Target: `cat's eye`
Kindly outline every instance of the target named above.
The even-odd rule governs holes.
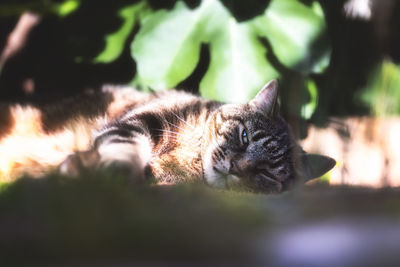
[[[247,146],[249,142],[248,135],[246,129],[243,129],[241,136],[242,142],[243,145]]]

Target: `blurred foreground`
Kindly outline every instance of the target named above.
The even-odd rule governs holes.
[[[93,174],[81,179],[69,179],[56,176],[41,180],[24,179],[1,187],[0,195],[0,265],[53,266],[126,266],[134,264],[145,266],[309,266],[399,266],[400,258],[397,252],[400,241],[400,195],[398,189],[375,190],[362,188],[334,187],[319,185],[310,186],[279,195],[260,195],[244,192],[220,191],[198,184],[171,186],[152,186],[134,187],[126,180],[106,174]]]

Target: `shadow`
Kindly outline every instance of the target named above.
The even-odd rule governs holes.
[[[210,63],[210,53],[209,44],[203,44],[205,43],[201,44],[200,52],[199,61],[196,67],[190,76],[189,76],[183,81],[179,83],[176,87],[178,89],[182,89],[188,92],[190,92],[194,94],[199,95],[199,89],[200,83],[202,79],[207,71]]]
[[[130,56],[130,42],[137,30],[132,32],[124,46],[124,50],[118,59],[109,64],[92,64],[92,59],[98,55],[105,48],[105,41],[104,36],[117,30],[122,25],[122,21],[117,12],[120,8],[136,1],[82,1],[80,8],[69,16],[62,18],[51,15],[44,16],[39,24],[30,33],[29,40],[24,49],[5,63],[0,79],[0,96],[4,101],[33,102],[50,102],[62,97],[74,95],[86,88],[96,88],[105,83],[128,83],[136,72],[135,64]],[[30,94],[24,92],[24,83],[28,80],[34,85],[34,92]]]
[[[238,22],[242,22],[254,18],[255,16],[262,15],[268,6],[270,2],[270,0],[261,1],[257,0],[238,1],[232,0],[221,0],[221,1],[225,7],[229,10],[232,15]]]
[[[400,35],[398,34],[398,30],[400,27],[400,3],[396,1],[393,11],[391,18],[390,17],[389,27],[390,35],[389,33],[390,38],[389,43],[389,52],[392,58],[396,64],[400,64]]]
[[[344,116],[365,115],[369,113],[369,109],[361,103],[356,102],[356,95],[361,88],[365,88],[372,70],[380,63],[382,56],[379,52],[379,45],[371,21],[363,21],[346,18],[343,12],[343,1],[320,1],[326,15],[327,31],[328,37],[332,45],[332,52],[330,64],[327,70],[322,74],[313,76],[319,89],[319,103],[313,119],[317,122],[323,120],[328,116]]]
[[[271,44],[267,38],[259,38],[260,42],[266,47],[267,51],[266,57],[268,62],[279,72],[281,76],[280,85],[280,113],[285,119],[290,126],[295,137],[297,138],[301,137],[305,135],[302,120],[300,116],[300,111],[301,107],[305,100],[304,98],[306,90],[304,86],[305,78],[301,74],[290,68],[282,64],[274,52],[274,50]]]
[[[371,21],[363,21],[346,18],[342,10],[344,1],[320,1],[326,17],[327,30],[315,38],[310,45],[313,56],[295,64],[293,69],[283,65],[276,56],[269,41],[265,38],[259,39],[267,49],[267,59],[276,70],[281,74],[282,80],[280,95],[281,99],[281,110],[282,114],[292,127],[297,137],[304,138],[307,134],[307,123],[312,123],[320,127],[325,127],[329,117],[336,116],[357,116],[370,114],[369,108],[356,100],[360,90],[366,86],[371,73],[382,59],[377,38]],[[324,49],[330,42],[332,49],[330,63],[327,69],[321,74],[312,74],[308,76],[315,81],[318,89],[318,104],[312,118],[307,122],[300,118],[301,107],[310,100],[306,86],[306,77],[293,70],[307,67],[317,61],[323,56]],[[301,1],[309,5],[310,1]]]
[[[8,134],[11,130],[14,124],[13,118],[11,117],[10,110],[8,105],[2,104],[0,102],[0,142],[2,138],[3,137]]]
[[[147,0],[152,9],[158,10],[159,9],[172,9],[177,1],[178,0],[165,0],[161,1],[157,0]],[[200,5],[201,1],[202,0],[183,0],[188,7],[192,9],[193,9]]]

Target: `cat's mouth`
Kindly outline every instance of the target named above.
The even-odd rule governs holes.
[[[277,178],[271,174],[268,170],[262,169],[257,169],[252,173],[250,173],[244,176],[240,176],[245,184],[250,188],[256,192],[271,193],[278,193],[282,192],[283,188],[283,183]]]
[[[233,161],[230,168],[227,172],[220,169],[216,167],[213,168],[215,172],[222,176],[234,176],[239,178],[248,187],[252,189],[257,192],[269,192],[267,193],[275,192],[277,193],[282,191],[283,187],[282,183],[279,179],[274,177],[268,170],[264,169],[256,169],[254,173],[250,173],[244,174],[240,169],[238,165]]]
[[[255,191],[272,192],[276,192],[278,193],[282,191],[283,187],[282,183],[275,178],[267,172],[263,171],[251,177],[251,181],[254,186]]]

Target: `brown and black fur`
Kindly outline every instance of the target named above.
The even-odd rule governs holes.
[[[75,176],[85,169],[114,168],[122,170],[136,182],[140,182],[151,176],[159,183],[176,183],[189,180],[203,180],[212,186],[226,188],[231,182],[244,184],[257,191],[270,192],[278,192],[284,190],[298,178],[309,178],[321,175],[332,167],[334,161],[330,158],[317,155],[307,155],[296,145],[285,122],[278,114],[277,95],[277,81],[272,81],[252,100],[246,104],[226,104],[201,98],[187,93],[173,91],[151,94],[147,94],[128,89],[105,88],[103,94],[112,95],[112,99],[107,102],[104,109],[98,109],[96,115],[91,114],[88,118],[82,116],[69,121],[63,129],[68,126],[77,128],[80,121],[86,123],[86,129],[93,131],[85,144],[73,148],[62,162],[54,162],[53,167],[59,165],[60,172]],[[242,138],[244,133],[249,134],[244,145]],[[310,160],[319,162],[310,168]],[[24,171],[29,172],[29,167],[24,167]],[[79,133],[74,137],[79,139]]]

